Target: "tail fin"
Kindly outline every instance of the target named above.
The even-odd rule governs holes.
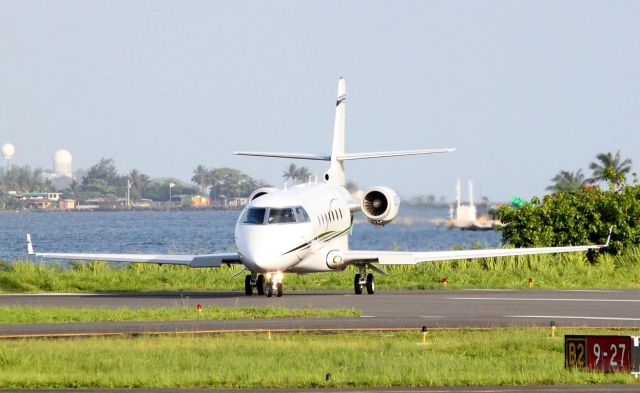
[[[324,175],[325,181],[330,184],[344,186],[345,181],[344,161],[375,158],[405,156],[429,154],[446,153],[456,150],[452,148],[411,150],[355,153],[345,153],[345,108],[346,92],[345,81],[341,76],[338,82],[338,92],[337,96],[332,148],[331,155],[320,154],[273,152],[238,151],[233,154],[239,155],[313,160],[330,161],[330,167]]]
[[[344,156],[345,150],[345,113],[346,87],[345,80],[341,77],[338,82],[338,89],[333,136],[333,142],[331,156],[331,163],[330,167],[324,176],[325,181],[330,184],[345,186],[345,176],[343,160],[340,158]]]

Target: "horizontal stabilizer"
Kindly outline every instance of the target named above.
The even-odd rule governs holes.
[[[440,149],[427,149],[415,150],[393,151],[379,152],[349,153],[337,155],[336,160],[341,161],[376,158],[420,155],[446,153],[455,151],[455,148],[442,148]],[[253,156],[278,158],[301,159],[310,160],[331,161],[331,156],[327,155],[322,155],[303,153],[271,152],[236,151],[235,155]]]
[[[233,153],[236,155],[267,157],[281,158],[300,159],[310,160],[330,161],[331,157],[327,155],[321,155],[302,153],[273,152],[261,152],[241,151],[237,151]]]
[[[455,151],[455,148],[443,148],[439,149],[428,149],[414,150],[396,151],[378,152],[356,153],[348,153],[339,156],[335,158],[340,161],[375,158],[392,157],[403,156],[420,155],[431,154],[446,153]]]

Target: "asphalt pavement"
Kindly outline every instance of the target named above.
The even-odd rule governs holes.
[[[275,319],[230,321],[214,320],[43,324],[15,325],[0,325],[0,336],[47,335],[135,334],[173,332],[206,332],[278,330],[339,330],[361,329],[382,330],[386,329],[455,328],[467,327],[472,328],[503,327],[548,326],[553,321],[557,327],[640,327],[640,290],[537,290],[461,290],[378,292],[374,295],[356,295],[344,292],[288,292],[282,298],[249,297],[237,292],[128,293],[40,294],[0,294],[0,305],[10,305],[58,307],[193,307],[195,313],[196,304],[228,307],[277,305],[292,308],[312,307],[323,308],[347,307],[361,310],[362,316],[357,318],[311,319]]]

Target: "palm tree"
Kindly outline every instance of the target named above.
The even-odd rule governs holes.
[[[591,180],[594,183],[600,181],[609,181],[617,185],[624,180],[626,175],[630,172],[631,168],[632,160],[628,159],[621,160],[620,151],[618,150],[614,157],[611,152],[598,154],[596,157],[599,162],[591,162],[589,168],[594,171]]]
[[[192,172],[194,173],[191,179],[191,181],[201,187],[202,190],[205,191],[209,185],[208,183],[209,177],[209,171],[206,167],[202,165],[198,165],[198,167]]]
[[[297,182],[303,183],[309,181],[309,179],[311,175],[311,173],[308,168],[304,167],[300,167],[296,169],[295,174],[295,178],[299,181]]]
[[[129,177],[131,188],[131,196],[134,201],[140,199],[145,190],[147,189],[150,183],[150,177],[142,173],[135,169],[134,169],[129,173]]]
[[[213,168],[207,172],[205,184],[206,184],[206,187],[211,187],[210,193],[214,201],[216,200],[219,193],[217,195],[216,191],[225,181],[225,177],[223,171],[220,169]]]
[[[561,171],[553,178],[550,180],[554,183],[545,189],[554,192],[567,192],[576,191],[584,187],[588,184],[588,179],[586,179],[580,168],[577,172]]]
[[[286,181],[290,179],[295,183],[297,176],[298,170],[297,166],[293,163],[291,163],[289,167],[283,172],[282,176],[284,179]]]

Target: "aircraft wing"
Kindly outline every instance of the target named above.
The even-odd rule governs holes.
[[[80,260],[140,263],[166,264],[183,265],[193,267],[219,267],[223,264],[238,264],[242,263],[238,253],[222,253],[210,254],[188,255],[137,254],[114,254],[92,253],[39,253],[34,251],[29,233],[27,236],[27,248],[28,254],[49,259]]]
[[[447,261],[465,259],[472,259],[494,257],[558,253],[586,251],[592,249],[600,249],[608,246],[610,237],[610,232],[606,243],[601,245],[572,246],[560,247],[521,248],[505,249],[458,250],[452,251],[410,252],[378,251],[364,251],[350,250],[340,255],[346,264],[373,263],[378,263],[382,265],[400,265],[415,264],[425,262]]]

